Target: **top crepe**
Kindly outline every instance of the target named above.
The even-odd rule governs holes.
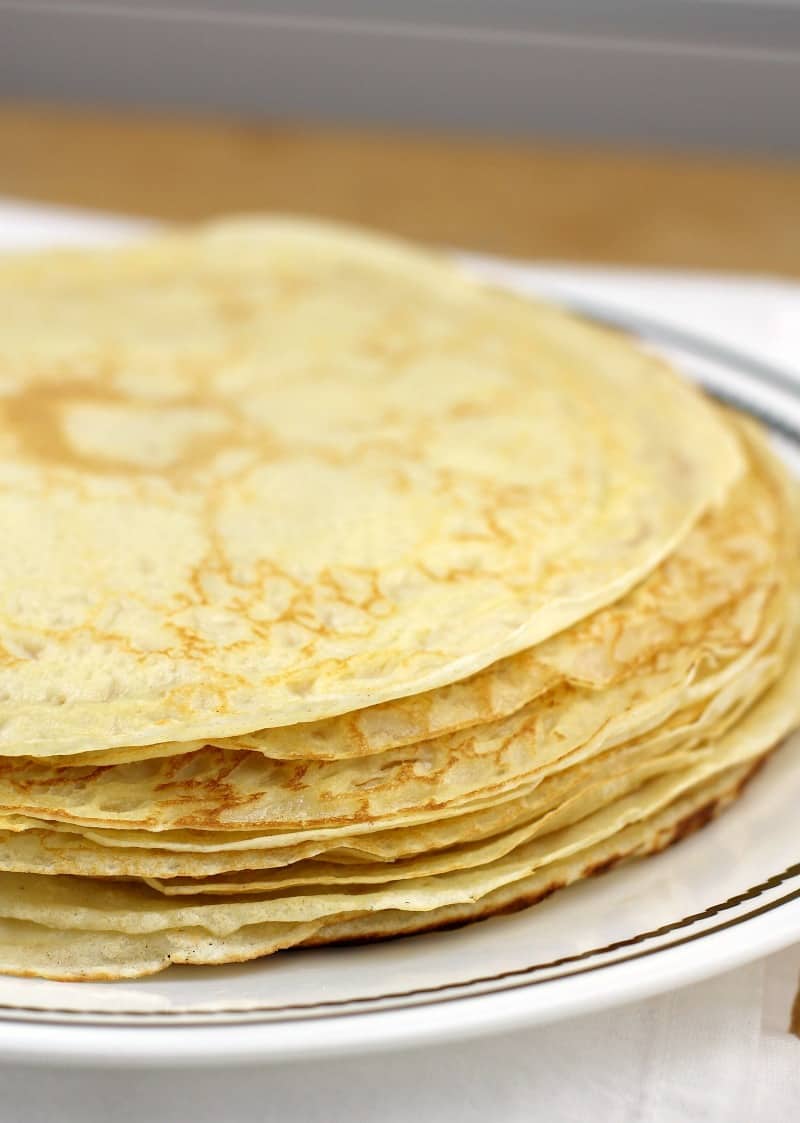
[[[677,546],[702,513],[722,501],[744,466],[737,440],[696,392],[623,340],[558,312],[483,288],[448,263],[388,241],[306,223],[274,220],[225,224],[191,236],[172,235],[126,250],[10,258],[0,265],[0,585],[0,754],[47,755],[231,735],[332,716],[451,683],[549,637],[623,595]]]

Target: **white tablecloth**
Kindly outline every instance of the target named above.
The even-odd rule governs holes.
[[[447,1046],[336,1061],[192,1072],[49,1069],[0,1066],[0,1123],[140,1123],[248,1123],[259,1120],[287,1123],[495,1123],[587,1123],[769,1123],[800,1118],[800,1040],[788,1033],[791,1007],[800,974],[800,946],[710,981],[634,1005],[543,1028]],[[712,334],[800,372],[800,286],[771,279],[541,266],[535,272],[539,289],[588,296]],[[0,202],[0,248],[116,238],[119,221]]]

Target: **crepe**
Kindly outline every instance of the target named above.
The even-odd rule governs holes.
[[[474,900],[530,875],[538,864],[584,847],[623,829],[628,823],[644,820],[711,777],[760,758],[794,727],[800,716],[800,648],[795,648],[785,674],[730,732],[718,739],[709,753],[699,755],[685,772],[648,782],[639,791],[578,823],[489,862],[477,878],[472,871],[458,872],[445,878],[421,878],[377,893],[370,890],[352,896],[323,892],[219,903],[205,903],[200,894],[197,903],[186,904],[167,899],[145,887],[92,883],[92,903],[87,903],[85,884],[79,879],[16,874],[0,874],[0,917],[33,921],[69,930],[145,933],[173,927],[203,927],[213,934],[224,935],[250,924],[304,922],[352,911],[355,902],[360,912],[394,910],[418,912]]]
[[[516,909],[622,860],[658,851],[731,803],[763,759],[800,721],[799,489],[751,422],[713,405],[629,341],[549,308],[482,287],[446,260],[375,236],[293,220],[231,222],[113,252],[47,254],[0,262],[0,296],[9,314],[0,335],[0,578],[7,593],[0,619],[0,971],[62,979],[136,978],[175,963],[233,963],[293,947],[377,939],[455,925]]]
[[[751,714],[745,726],[724,743],[723,766],[692,785],[705,771],[697,768],[688,781],[643,793],[625,809],[634,820],[614,833],[594,819],[595,843],[581,848],[580,839],[593,837],[585,829],[549,844],[553,853],[563,856],[537,865],[531,854],[484,877],[482,887],[500,882],[475,898],[473,885],[465,900],[409,911],[411,897],[388,894],[376,900],[345,898],[349,912],[358,903],[362,914],[325,915],[319,898],[301,898],[307,911],[323,915],[300,923],[251,920],[255,915],[292,912],[291,901],[223,906],[197,905],[192,908],[159,908],[152,891],[93,887],[94,908],[83,907],[78,879],[37,878],[5,875],[0,884],[0,969],[7,973],[62,979],[118,979],[150,974],[174,963],[242,962],[289,946],[373,939],[457,924],[525,906],[581,878],[609,868],[627,858],[653,853],[705,823],[740,792],[766,749],[797,722],[800,658],[797,653],[786,679]],[[459,884],[436,890],[436,898],[457,897],[464,891]],[[362,910],[364,904],[402,906]],[[513,874],[534,866],[526,877]],[[616,820],[625,823],[625,811]]]
[[[482,287],[446,261],[377,237],[291,220],[264,220],[160,238],[133,248],[9,258],[0,265],[2,395],[0,401],[0,584],[11,591],[0,624],[0,752],[6,755],[47,755],[218,737],[327,717],[452,683],[538,643],[623,594],[673,550],[701,514],[721,501],[744,468],[737,441],[706,402],[656,359],[568,315]]]
[[[634,740],[598,756],[544,773],[530,786],[488,806],[456,816],[383,831],[341,834],[307,840],[287,847],[268,844],[276,839],[247,837],[245,841],[235,832],[221,838],[198,834],[173,850],[174,838],[143,832],[134,840],[130,831],[85,829],[75,825],[18,816],[8,816],[0,833],[0,870],[113,877],[168,878],[157,886],[165,893],[222,892],[274,885],[380,881],[455,867],[488,840],[491,845],[521,829],[533,835],[570,824],[642,785],[643,780],[685,767],[689,759],[697,759],[696,746],[726,732],[748,706],[747,696],[721,714],[719,706],[686,715],[655,735]],[[750,697],[757,695],[773,674],[765,668],[754,681]]]

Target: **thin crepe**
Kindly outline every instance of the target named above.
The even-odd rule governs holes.
[[[624,594],[676,548],[701,515],[721,503],[744,469],[738,441],[702,396],[627,341],[557,311],[484,288],[447,262],[381,238],[289,220],[223,224],[197,234],[171,235],[123,250],[16,256],[1,262],[0,521],[0,583],[7,592],[0,621],[0,752],[7,756],[60,754],[222,737],[325,718],[453,683],[546,639]]]

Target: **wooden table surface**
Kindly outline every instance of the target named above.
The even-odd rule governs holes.
[[[425,240],[520,257],[764,272],[800,276],[800,162],[564,147],[533,142],[346,130],[203,118],[184,118],[0,104],[0,195],[180,220],[231,212],[274,210],[311,213],[369,224]]]

